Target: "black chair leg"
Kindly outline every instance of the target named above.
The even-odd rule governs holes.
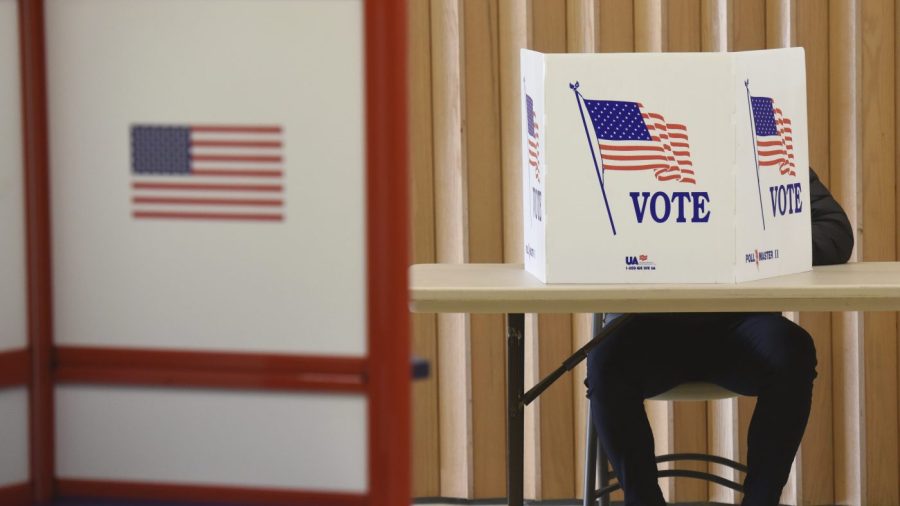
[[[584,468],[583,491],[583,506],[594,506],[596,499],[596,466],[597,462],[598,440],[595,428],[593,427],[590,409],[588,409],[586,419],[585,461]]]

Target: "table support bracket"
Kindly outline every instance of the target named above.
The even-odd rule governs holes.
[[[526,405],[530,404],[542,393],[566,372],[571,370],[587,357],[587,354],[595,347],[611,332],[615,330],[633,316],[625,314],[617,318],[607,325],[603,326],[592,339],[569,357],[556,369],[530,389],[522,395],[522,402]]]

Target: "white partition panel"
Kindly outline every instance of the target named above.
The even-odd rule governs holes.
[[[0,113],[0,194],[0,351],[25,348],[27,339],[26,309],[24,208],[23,197],[23,162],[21,101],[17,2],[13,0],[0,0]]]
[[[354,356],[366,354],[365,290],[363,8],[361,0],[46,0],[53,236],[55,336],[58,345],[76,345],[286,352]]]
[[[26,387],[15,387],[17,388],[0,389],[0,487],[13,484],[21,484],[27,482],[29,478],[29,449],[28,444],[29,438],[28,415],[28,393]]]
[[[183,391],[149,388],[121,388],[82,386],[63,386],[56,389],[57,425],[57,474],[60,478],[266,487],[349,492],[365,492],[367,488],[367,405],[364,397],[357,395],[326,395],[286,393],[233,392],[197,390]]]

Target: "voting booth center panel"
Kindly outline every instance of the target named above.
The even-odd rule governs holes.
[[[0,109],[6,111],[0,125],[0,301],[0,505],[85,497],[161,500],[237,501],[246,504],[389,505],[409,501],[409,354],[406,300],[405,85],[403,1],[240,0],[228,3],[203,0],[49,0],[0,3]]]

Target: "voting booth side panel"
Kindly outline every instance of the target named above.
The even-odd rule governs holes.
[[[48,458],[51,496],[177,500],[234,501],[250,504],[401,504],[409,500],[409,350],[406,307],[405,88],[404,7],[401,1],[211,0],[47,0],[41,3],[45,13],[50,175],[53,186],[51,211],[55,389],[44,398],[55,411]]]
[[[584,283],[733,282],[734,193],[731,169],[733,165],[732,102],[729,59],[723,54],[544,54],[544,98],[546,169],[544,177],[546,281],[553,283]]]
[[[29,416],[28,389],[30,366],[27,337],[28,333],[26,306],[24,187],[20,51],[18,23],[18,6],[16,0],[0,0],[0,98],[0,111],[5,111],[0,120],[0,338],[0,504],[16,506],[25,505],[30,498],[29,447]]]
[[[735,191],[737,202],[735,256],[735,267],[737,282],[807,271],[812,268],[807,108],[804,52],[802,48],[787,49],[734,53],[734,77],[735,115]]]
[[[547,282],[546,243],[546,222],[549,218],[545,197],[545,183],[548,173],[547,155],[545,103],[544,76],[545,78],[544,55],[538,52],[521,49],[522,99],[522,164],[523,197],[524,255],[526,270],[542,281]]]

